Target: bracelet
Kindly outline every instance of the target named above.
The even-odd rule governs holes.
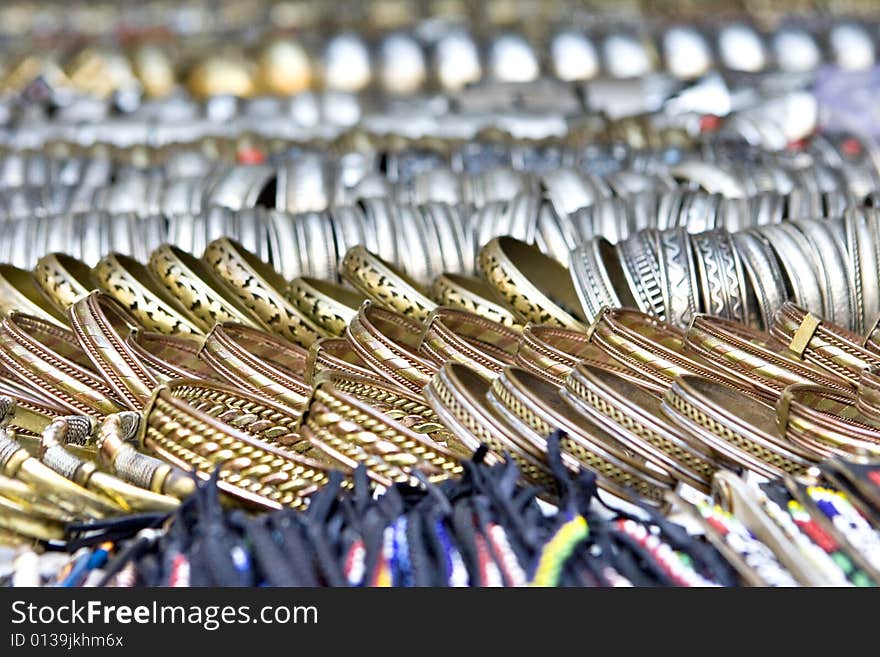
[[[638,309],[645,313],[653,315],[662,320],[666,320],[666,310],[657,250],[659,242],[655,229],[645,229],[634,233],[628,238],[619,242],[615,247],[621,262],[622,270],[626,283],[633,292]]]
[[[176,378],[197,378],[218,380],[218,374],[198,357],[200,345],[195,339],[135,329],[131,331],[125,339],[126,347],[136,357],[158,382],[163,383]]]
[[[645,502],[655,505],[664,505],[665,493],[674,487],[676,481],[664,471],[648,466],[638,457],[630,455],[620,442],[569,404],[560,394],[560,390],[543,380],[517,368],[507,368],[502,375],[493,381],[487,398],[529,442],[535,455],[540,456],[546,454],[546,439],[556,428],[565,431],[566,438],[560,440],[560,446],[568,457],[578,466],[586,467],[596,472],[598,485],[620,499],[633,500],[641,496]]]
[[[367,300],[350,323],[346,333],[352,348],[364,362],[383,377],[418,394],[436,372],[438,365],[418,355],[418,340],[422,330],[422,324],[408,317],[372,304]]]
[[[285,404],[298,411],[304,410],[312,388],[301,378],[306,366],[307,354],[303,348],[258,330],[233,323],[217,323],[207,336],[197,355],[225,379],[247,391]]]
[[[773,313],[788,299],[782,272],[779,267],[776,257],[766,240],[748,231],[732,234],[732,239],[754,296],[755,307],[747,310],[748,324],[760,328],[767,329],[772,321]]]
[[[821,282],[809,255],[811,247],[806,237],[793,223],[783,222],[778,224],[761,226],[760,231],[775,252],[792,291],[792,300],[800,306],[811,309],[822,317],[826,313]]]
[[[880,313],[880,288],[877,284],[877,273],[880,269],[880,236],[876,224],[869,222],[865,215],[854,208],[848,208],[843,215],[843,222],[846,238],[845,252],[849,255],[851,285],[856,301],[856,311],[852,326],[854,332],[863,335],[868,327],[868,322]]]
[[[692,317],[698,310],[698,287],[692,249],[688,234],[684,228],[661,230],[655,233],[661,288],[666,321],[675,326],[686,326]]]
[[[104,380],[94,374],[85,355],[77,349],[76,335],[68,329],[63,329],[43,319],[13,312],[5,317],[0,324],[0,362],[25,385],[73,413],[84,415],[102,415],[123,410],[124,406]]]
[[[752,470],[771,479],[785,473],[802,474],[819,459],[818,455],[782,440],[778,433],[776,415],[772,408],[753,398],[728,386],[694,376],[678,376],[663,399],[663,408],[667,415],[683,432],[683,437],[689,437],[696,450],[710,448],[721,463]]]
[[[570,374],[561,394],[572,406],[612,435],[630,451],[667,472],[676,479],[704,492],[709,491],[713,476],[719,467],[707,452],[694,449],[692,444],[682,438],[663,412],[660,399],[631,382],[581,362]]]
[[[817,383],[841,389],[850,389],[849,385],[819,368],[787,356],[785,350],[780,350],[776,341],[771,335],[738,323],[698,313],[693,319],[685,337],[684,349],[711,363],[719,372],[729,376],[731,384],[770,403],[775,402],[785,387],[794,383]]]
[[[743,266],[729,233],[725,230],[712,230],[690,236],[704,310],[707,314],[742,323],[748,321],[746,292],[747,290]]]
[[[862,371],[871,366],[880,365],[880,356],[872,353],[861,346],[859,336],[839,326],[827,323],[791,303],[785,303],[775,315],[770,330],[771,335],[788,346],[794,354],[821,367],[832,374],[849,382],[853,385],[857,385]]]
[[[616,308],[623,307],[637,307],[637,301],[627,284],[622,265],[613,245],[603,237],[596,237],[571,251],[569,261],[571,276],[575,289],[588,322],[592,322],[604,307]]]
[[[490,451],[486,456],[487,463],[491,465],[506,457],[511,458],[520,470],[524,479],[553,493],[557,492],[555,479],[544,458],[534,456],[531,450],[524,447],[523,440],[503,415],[488,404],[486,398],[490,385],[488,381],[466,366],[451,361],[443,366],[424,389],[424,396],[437,415],[457,439],[465,451],[474,452],[484,443]]]
[[[366,297],[355,290],[329,281],[306,277],[293,279],[287,289],[286,296],[302,314],[314,323],[326,336],[344,336],[347,325],[355,315]]]
[[[246,503],[264,508],[297,507],[306,504],[306,497],[328,481],[328,467],[323,463],[296,452],[311,449],[295,429],[299,418],[284,407],[267,400],[252,396],[224,385],[185,380],[178,380],[158,387],[144,410],[138,438],[139,444],[172,464],[207,480],[219,465],[218,486],[222,492]]]
[[[18,311],[53,323],[61,327],[67,327],[65,316],[55,308],[43,294],[42,290],[37,284],[33,275],[29,272],[9,264],[0,264],[0,313],[7,314],[13,311]]]
[[[147,267],[130,257],[116,253],[111,253],[100,260],[93,269],[94,276],[103,291],[116,299],[145,329],[167,334],[200,335],[211,327],[195,315],[188,312],[178,300],[170,294]]]
[[[586,319],[581,316],[580,301],[569,272],[562,264],[539,251],[536,247],[509,237],[500,237],[490,240],[480,251],[478,261],[480,270],[498,299],[503,301],[523,323],[531,321],[584,330]]]
[[[376,373],[368,364],[364,362],[353,348],[351,342],[345,338],[322,338],[313,343],[309,349],[305,366],[304,377],[306,383],[311,384],[320,372],[327,371],[337,371],[348,374],[370,378],[375,378]]]
[[[354,246],[347,251],[341,264],[341,274],[350,284],[377,304],[418,321],[424,321],[432,310],[437,306],[417,282],[378,256],[368,251],[363,246]]]
[[[848,457],[862,453],[880,456],[880,426],[859,412],[855,394],[809,384],[794,384],[785,389],[777,405],[777,412],[779,432],[792,442],[827,457],[837,456]]]
[[[235,300],[254,314],[265,329],[288,339],[306,348],[319,337],[324,337],[325,333],[285,298],[281,291],[287,287],[286,281],[270,266],[229,238],[222,237],[209,243],[202,257]]]
[[[150,269],[170,293],[174,297],[209,330],[217,322],[235,321],[253,327],[258,327],[256,320],[252,319],[246,308],[237,301],[232,299],[221,289],[220,284],[205,263],[182,250],[169,244],[164,244],[152,252],[149,262]]]
[[[138,410],[149,400],[157,381],[127,344],[128,335],[136,328],[122,306],[111,297],[99,291],[94,291],[74,303],[69,309],[70,322],[79,343],[94,367],[103,377],[119,399],[123,400],[129,409]]]
[[[39,259],[34,267],[33,274],[35,280],[45,296],[54,306],[57,311],[66,312],[67,308],[78,298],[97,288],[98,284],[89,267],[81,261],[63,253],[50,253]]]
[[[519,326],[515,317],[508,309],[493,300],[494,295],[491,287],[482,279],[450,273],[444,273],[434,279],[430,292],[431,298],[442,306],[458,308],[469,311],[495,322],[514,327]]]
[[[452,360],[468,365],[483,376],[490,379],[500,374],[505,366],[513,364],[520,335],[516,330],[464,310],[441,307],[431,313],[427,319],[418,352],[427,358],[439,364]]]

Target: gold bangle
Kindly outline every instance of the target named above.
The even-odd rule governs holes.
[[[880,367],[871,367],[863,370],[857,390],[857,407],[864,415],[875,421],[880,421]]]
[[[100,260],[92,270],[101,289],[114,298],[147,330],[173,335],[201,335],[211,327],[195,315],[187,311],[181,303],[165,289],[161,283],[147,267],[130,257],[116,253],[111,253]]]
[[[596,319],[590,330],[591,341],[621,363],[635,370],[661,388],[667,389],[676,376],[690,374],[725,383],[727,379],[719,374],[717,370],[697,356],[690,356],[684,353],[684,331],[670,324],[635,310],[613,310],[605,307]]]
[[[198,357],[200,343],[190,338],[135,329],[125,338],[126,346],[154,377],[159,383],[178,378],[198,378],[220,380],[217,372]]]
[[[513,364],[520,335],[516,330],[465,310],[441,307],[432,312],[426,323],[419,347],[419,352],[434,362],[442,364],[452,359],[469,366],[486,378],[493,378],[499,375],[505,366]]]
[[[731,384],[770,403],[775,402],[785,387],[794,383],[818,383],[841,389],[851,389],[850,385],[837,377],[828,375],[825,370],[788,356],[785,350],[771,335],[738,323],[716,317],[699,314],[694,317],[685,337],[684,349],[711,363],[721,373],[728,376]]]
[[[331,282],[308,277],[300,277],[292,280],[287,290],[286,296],[302,314],[306,316],[328,336],[342,337],[348,324],[366,298],[363,294],[350,288]]]
[[[489,320],[508,326],[516,327],[520,326],[513,314],[506,308],[494,301],[494,294],[491,287],[482,279],[450,273],[444,273],[434,279],[429,293],[432,299],[442,306],[460,308],[481,316]]]
[[[158,387],[144,410],[138,440],[143,447],[158,454],[165,460],[206,480],[219,465],[218,487],[221,491],[243,502],[264,508],[297,507],[305,505],[307,496],[328,481],[328,465],[296,452],[310,448],[295,429],[299,419],[283,406],[236,390],[229,386],[190,380],[178,380]]]
[[[583,362],[607,372],[623,377],[658,395],[662,395],[665,390],[651,379],[615,359],[611,355],[590,342],[590,336],[582,331],[529,323],[524,329],[515,360],[516,365],[560,387],[564,386],[566,378],[578,363]]]
[[[561,395],[574,407],[611,434],[630,451],[667,472],[676,479],[704,492],[709,492],[713,476],[719,466],[706,451],[695,450],[693,445],[682,438],[663,412],[660,400],[637,385],[622,378],[582,363],[571,372]]]
[[[480,270],[498,299],[504,302],[523,323],[531,321],[582,330],[586,330],[586,321],[582,314],[579,299],[567,269],[557,261],[544,254],[536,247],[510,237],[499,237],[491,240],[480,251],[478,261]]]
[[[129,347],[126,341],[130,333],[136,328],[123,307],[110,296],[98,291],[94,291],[74,303],[69,309],[70,322],[78,341],[95,368],[105,379],[118,398],[124,401],[128,408],[139,411],[150,398],[153,390],[157,384],[157,380]]]
[[[418,321],[424,321],[437,304],[430,299],[421,285],[389,263],[372,253],[362,246],[358,245],[351,248],[346,252],[341,264],[341,274],[344,279],[378,305],[397,312]]]
[[[352,468],[362,463],[376,480],[385,485],[395,482],[406,482],[417,486],[421,483],[413,474],[416,470],[425,474],[430,481],[440,481],[462,473],[463,468],[454,454],[425,435],[416,433],[356,399],[335,389],[331,382],[325,380],[316,385],[309,407],[303,418],[302,426],[304,435],[308,436],[313,445],[344,465]]]
[[[436,372],[439,367],[435,364],[417,355],[418,341],[423,326],[418,322],[396,312],[375,305],[367,300],[350,323],[346,332],[352,348],[360,358],[384,378],[418,394]]]
[[[17,435],[24,435],[28,437],[38,437],[46,426],[57,417],[67,414],[68,410],[57,404],[34,396],[29,389],[19,386],[16,382],[4,379],[0,385],[0,426],[7,426],[13,429]]]
[[[220,283],[205,263],[178,248],[166,243],[153,251],[149,263],[150,269],[172,296],[176,298],[187,311],[198,318],[205,330],[209,330],[217,322],[237,322],[259,329],[258,323],[239,302],[230,298],[223,290]]]
[[[7,314],[13,311],[18,311],[53,323],[61,327],[67,327],[67,321],[63,314],[57,310],[44,295],[31,272],[8,264],[0,264],[0,314]]]
[[[87,265],[74,257],[61,253],[52,253],[39,258],[33,271],[33,276],[45,296],[54,306],[57,311],[63,313],[77,299],[98,287],[97,281]]]
[[[305,381],[310,384],[314,381],[318,374],[325,371],[338,371],[344,373],[371,378],[376,376],[376,372],[366,364],[354,350],[349,340],[345,338],[323,338],[310,345],[305,367],[304,376]]]
[[[785,441],[779,436],[775,412],[771,407],[756,399],[725,385],[695,376],[678,376],[663,399],[663,407],[670,420],[682,430],[685,437],[690,436],[695,449],[705,450],[707,446],[721,463],[753,470],[759,474],[772,478],[785,474],[802,474],[818,460],[817,455]]]
[[[546,438],[557,428],[567,435],[559,442],[563,452],[575,465],[592,469],[597,475],[597,484],[605,490],[621,499],[632,500],[640,499],[653,505],[664,505],[666,492],[674,488],[676,481],[664,471],[648,468],[645,463],[627,453],[623,445],[607,432],[574,409],[561,395],[559,389],[546,381],[518,368],[507,368],[504,373],[493,381],[487,397],[497,410],[510,417],[512,423],[532,444],[536,456],[546,454]]]
[[[859,336],[841,327],[825,322],[790,302],[786,302],[775,314],[769,331],[776,339],[788,345],[788,348],[798,356],[821,367],[827,371],[848,381],[857,386],[862,370],[880,364],[880,357],[863,348]]]
[[[83,354],[76,352],[77,341],[74,333],[39,318],[13,312],[0,322],[0,361],[24,384],[74,413],[93,416],[122,411],[124,406],[104,380],[95,375]]]
[[[204,260],[235,299],[258,319],[264,329],[306,347],[319,338],[328,335],[303,314],[285,298],[282,292],[288,285],[281,275],[266,263],[229,238],[221,237],[209,243],[203,256]]]
[[[835,456],[850,457],[861,454],[869,454],[874,457],[880,456],[880,426],[859,411],[855,395],[817,385],[807,384],[794,384],[785,389],[777,405],[778,424],[780,433],[794,443],[829,458]]]
[[[305,369],[307,353],[303,348],[258,330],[232,323],[217,324],[206,337],[198,356],[228,381],[253,393],[287,405],[299,412],[304,410],[309,398],[311,388],[302,377]]]

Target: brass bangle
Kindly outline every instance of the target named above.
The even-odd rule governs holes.
[[[580,302],[568,270],[557,261],[542,253],[536,247],[510,237],[499,237],[491,240],[480,251],[478,261],[479,268],[497,298],[504,302],[523,323],[531,321],[576,329],[585,330],[586,324],[580,309]]]
[[[835,376],[829,376],[825,370],[788,356],[786,352],[771,335],[738,323],[716,317],[701,314],[694,317],[685,337],[684,349],[711,363],[719,372],[729,377],[730,382],[744,391],[760,397],[769,403],[775,402],[785,387],[794,383],[817,383],[843,389],[850,389],[849,385]]]
[[[523,440],[505,418],[489,405],[486,399],[490,384],[468,367],[451,361],[443,366],[424,389],[424,397],[465,450],[475,452],[483,443],[491,450],[486,457],[488,464],[498,463],[499,459],[509,456],[516,464],[525,480],[535,485],[543,487],[552,493],[556,493],[556,482],[544,458],[536,457],[521,445]]]
[[[350,341],[345,338],[324,338],[317,341],[310,346],[305,367],[304,376],[305,382],[311,384],[319,373],[325,371],[336,371],[369,378],[376,376],[376,372],[367,365],[353,349]]]
[[[67,327],[67,322],[65,316],[53,306],[43,293],[32,273],[9,264],[0,264],[0,314],[7,314],[13,311],[18,311],[53,323],[61,327]]]
[[[200,378],[217,380],[219,376],[215,370],[198,358],[200,343],[190,338],[154,332],[135,330],[130,332],[126,339],[126,346],[153,376],[160,383],[176,378]]]
[[[880,367],[871,367],[863,370],[857,390],[857,407],[864,415],[875,421],[880,421]]]
[[[333,458],[350,467],[363,462],[381,483],[383,478],[389,482],[406,482],[416,485],[421,485],[413,473],[418,469],[432,481],[439,481],[461,474],[463,469],[457,456],[425,435],[414,432],[368,405],[336,389],[330,381],[324,380],[316,385],[309,407],[303,418],[302,425],[315,440],[311,443]]]
[[[880,457],[880,426],[861,413],[854,394],[810,384],[794,384],[785,389],[777,405],[778,430],[792,442],[827,457],[837,456],[850,457],[862,453]]]
[[[611,434],[629,450],[664,470],[676,479],[704,492],[709,492],[713,476],[719,466],[708,453],[695,449],[669,421],[663,412],[660,400],[634,383],[585,364],[581,363],[571,373],[561,394],[574,407]]]
[[[80,297],[97,288],[98,284],[88,265],[73,257],[62,253],[52,253],[39,258],[33,271],[34,278],[46,297],[54,306],[57,311],[63,313],[75,301]]]
[[[776,339],[788,345],[789,349],[800,357],[817,365],[829,372],[848,381],[857,386],[862,370],[880,364],[880,357],[863,348],[859,336],[843,328],[823,321],[788,301],[775,313],[770,332]]]
[[[418,355],[418,341],[423,326],[417,321],[393,311],[375,305],[367,300],[350,323],[346,334],[353,350],[377,373],[391,382],[404,387],[418,394],[436,372],[439,366]]]
[[[659,396],[666,390],[638,371],[618,361],[605,351],[590,342],[590,335],[581,331],[545,325],[538,325],[530,323],[524,329],[515,360],[517,366],[545,379],[559,387],[564,386],[566,377],[579,362],[585,362],[592,366],[628,379]]]
[[[344,279],[378,305],[397,312],[418,321],[424,321],[430,312],[438,306],[430,299],[421,285],[386,261],[359,245],[353,247],[346,252],[341,264],[341,274]]]
[[[10,427],[19,435],[24,435],[30,437],[38,437],[46,426],[56,418],[65,415],[68,411],[59,405],[45,402],[32,396],[30,390],[20,388],[13,382],[4,379],[0,388],[0,426]]]
[[[684,354],[684,331],[670,324],[635,310],[612,310],[606,308],[597,318],[590,331],[591,342],[624,365],[633,369],[663,389],[667,389],[677,375],[693,374],[717,381],[727,382],[712,366],[696,356]]]
[[[287,289],[286,296],[302,314],[311,320],[326,336],[344,336],[346,327],[366,298],[363,294],[350,288],[332,282],[306,277],[293,279]]]
[[[126,341],[130,333],[136,328],[122,306],[111,297],[99,291],[95,291],[75,302],[68,310],[71,325],[81,346],[96,369],[105,379],[118,398],[122,399],[131,410],[140,410],[149,399],[158,381],[130,348]]]
[[[216,323],[232,321],[258,328],[259,324],[238,301],[230,298],[207,265],[193,256],[169,244],[165,244],[152,251],[149,263],[150,269],[174,298],[208,330]]]
[[[494,301],[492,288],[482,279],[450,273],[445,273],[435,278],[430,289],[430,297],[441,306],[460,308],[474,313],[492,321],[509,326],[518,327],[517,318],[506,308]]]
[[[320,337],[325,337],[326,333],[315,324],[283,296],[287,283],[277,271],[230,238],[220,237],[207,245],[203,259],[235,300],[250,311],[259,321],[264,329],[306,347]]]
[[[470,312],[459,309],[441,307],[431,313],[426,323],[419,347],[419,352],[440,365],[450,360],[455,360],[471,367],[487,378],[493,378],[501,373],[505,366],[513,364],[520,335],[517,331]]]
[[[77,344],[75,334],[37,317],[13,313],[0,322],[0,360],[22,383],[74,413],[93,416],[121,411],[125,407],[117,398],[115,392],[85,364],[82,355],[75,361],[70,358],[75,356],[70,347]],[[57,351],[63,345],[69,347],[62,352]]]
[[[566,437],[559,442],[564,454],[576,464],[594,471],[597,475],[597,484],[615,496],[628,500],[641,499],[653,505],[664,505],[665,494],[674,488],[676,481],[665,472],[647,467],[645,463],[627,453],[623,445],[612,436],[576,410],[563,399],[558,388],[526,371],[508,367],[504,373],[493,381],[487,397],[496,409],[510,417],[512,423],[531,443],[536,456],[546,454],[546,439],[556,428],[565,431]]]
[[[759,474],[772,478],[785,474],[802,474],[818,460],[818,456],[785,441],[779,436],[775,410],[756,399],[725,385],[694,376],[678,376],[663,399],[663,408],[670,420],[682,430],[685,437],[690,436],[694,448],[704,450],[708,447],[720,463],[753,470]]]
[[[303,348],[258,330],[232,323],[216,324],[207,336],[199,352],[199,357],[229,382],[239,386],[246,390],[289,406],[298,411],[304,410],[312,388],[302,378],[308,354]]]
[[[305,505],[307,496],[328,481],[328,468],[325,464],[296,452],[310,448],[295,429],[299,418],[283,406],[236,390],[228,386],[189,380],[178,380],[157,388],[151,400],[144,410],[138,438],[139,443],[165,460],[205,480],[220,467],[218,486],[221,491],[249,504],[267,508]]]
[[[132,258],[121,254],[111,253],[100,260],[92,270],[101,289],[114,298],[147,330],[173,335],[201,335],[211,327],[194,314],[186,310],[179,300],[172,296],[148,268]]]

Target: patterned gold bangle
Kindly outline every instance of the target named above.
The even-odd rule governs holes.
[[[106,382],[92,371],[87,358],[78,348],[75,334],[40,318],[13,312],[2,320],[0,327],[0,360],[22,383],[35,391],[39,395],[46,395],[54,402],[74,413],[93,416],[122,411],[124,406]]]
[[[880,421],[880,367],[871,367],[863,370],[857,390],[857,406],[862,413],[873,421]]]
[[[567,433],[560,445],[570,464],[591,469],[597,474],[597,484],[605,490],[621,499],[632,500],[641,499],[653,505],[663,505],[666,493],[674,488],[676,481],[665,472],[647,467],[645,463],[627,453],[625,447],[612,436],[573,408],[561,395],[559,389],[546,381],[518,368],[507,368],[504,373],[493,381],[487,397],[499,412],[504,413],[523,436],[527,436],[539,453],[546,453],[546,438],[557,428]]]
[[[513,364],[520,336],[516,330],[465,310],[441,307],[431,313],[426,323],[419,348],[419,352],[436,363],[442,364],[450,360],[455,360],[469,366],[482,375],[490,379],[500,374],[505,366]]]
[[[297,309],[323,331],[326,336],[344,336],[346,327],[366,298],[363,294],[350,288],[332,282],[306,277],[293,279],[287,289],[286,296]]]
[[[352,348],[365,363],[381,376],[392,382],[418,394],[436,372],[438,365],[418,355],[418,341],[422,331],[422,324],[396,312],[382,308],[366,301],[350,323],[346,333]]]
[[[375,377],[377,373],[366,364],[354,350],[348,338],[324,338],[317,341],[310,346],[305,366],[304,377],[305,381],[310,384],[314,381],[318,374],[325,371],[337,371],[358,376]]]
[[[743,467],[768,477],[777,477],[783,474],[802,474],[818,460],[815,452],[808,452],[782,439],[778,433],[775,410],[756,399],[725,385],[695,376],[678,376],[663,399],[663,407],[668,416],[683,432],[683,436],[690,437],[695,449],[711,449],[719,462],[734,467]]]
[[[875,457],[880,456],[880,425],[860,412],[855,394],[840,391],[813,384],[795,384],[786,388],[777,405],[779,431],[793,443],[829,458],[835,456],[851,457],[861,454]]]
[[[823,321],[790,302],[786,302],[775,314],[769,331],[776,339],[788,345],[788,348],[798,356],[821,367],[832,374],[847,380],[853,385],[858,385],[862,370],[872,366],[880,365],[880,357],[861,346],[862,341],[859,336],[843,328]]]
[[[442,306],[458,308],[474,313],[492,321],[512,327],[520,327],[515,317],[508,309],[494,301],[494,294],[491,287],[482,279],[450,273],[445,273],[435,278],[430,289],[430,295],[432,299]]]
[[[697,356],[690,356],[684,353],[684,331],[658,319],[635,310],[613,310],[605,308],[591,327],[591,341],[621,363],[635,370],[658,386],[666,389],[677,375],[693,374],[721,382],[728,381],[717,370]]]
[[[198,358],[200,342],[193,339],[153,332],[135,330],[130,332],[126,339],[126,346],[155,378],[161,383],[177,378],[201,378],[211,380],[220,380],[221,378],[214,369]]]
[[[63,313],[78,298],[97,288],[98,284],[88,265],[73,257],[62,253],[52,253],[44,256],[38,260],[33,272],[34,278],[46,297],[54,306],[57,311]]]
[[[0,314],[6,314],[13,311],[17,311],[49,321],[61,327],[67,327],[67,322],[65,316],[53,306],[43,293],[32,273],[9,264],[0,264]]]
[[[413,473],[418,470],[432,481],[440,481],[463,472],[458,456],[425,435],[414,432],[368,405],[336,389],[330,381],[324,380],[316,385],[309,407],[303,418],[302,427],[306,429],[313,445],[344,465],[364,464],[380,483],[403,482],[421,485]]]
[[[312,388],[302,379],[308,353],[301,347],[258,330],[232,323],[222,323],[215,326],[205,339],[198,355],[226,380],[250,392],[289,406],[299,412],[305,409]]]
[[[149,399],[158,381],[129,347],[126,340],[135,327],[123,307],[110,296],[98,291],[94,291],[76,301],[69,309],[70,322],[78,341],[95,368],[103,377],[119,399],[123,400],[130,410],[140,410]]]
[[[849,384],[819,368],[787,354],[787,350],[774,339],[771,335],[735,322],[701,314],[694,317],[687,332],[684,344],[685,349],[711,363],[721,373],[727,375],[733,385],[770,403],[774,403],[786,386],[795,383],[817,383],[843,389],[850,389]]]
[[[545,255],[536,247],[510,237],[499,237],[491,240],[480,251],[478,261],[480,270],[497,297],[506,304],[523,324],[530,321],[583,330],[587,329],[585,320],[580,310],[580,303],[567,269],[557,261]]]
[[[328,481],[328,465],[297,452],[311,448],[295,429],[299,418],[284,407],[267,400],[240,392],[228,386],[189,380],[177,380],[157,388],[152,399],[144,410],[138,441],[144,447],[169,462],[206,480],[219,465],[219,489],[245,503],[266,508],[299,507],[307,504],[307,496]]]
[[[187,311],[198,318],[202,326],[209,330],[215,323],[232,321],[259,328],[259,322],[236,300],[230,298],[207,265],[191,255],[172,245],[165,244],[152,251],[149,263],[150,270],[160,281],[171,295],[179,301]]]
[[[401,271],[361,246],[355,246],[347,251],[341,264],[341,276],[353,286],[380,306],[397,312],[418,321],[424,321],[430,312],[438,306],[430,299],[422,286]]]
[[[270,266],[229,238],[223,237],[210,242],[206,248],[203,259],[226,287],[230,295],[251,312],[259,321],[264,329],[306,347],[319,338],[328,335],[302,313],[284,297],[283,291],[287,286],[286,280]]]
[[[189,312],[161,283],[147,267],[132,258],[121,254],[111,253],[100,260],[92,270],[101,289],[122,304],[128,311],[145,329],[171,335],[201,335],[211,327],[194,314]]]
[[[713,476],[719,466],[707,451],[694,449],[693,445],[684,439],[663,413],[661,401],[634,383],[581,362],[569,375],[562,396],[574,407],[611,434],[630,451],[667,472],[676,479],[704,492],[709,492]]]
[[[615,359],[605,351],[590,342],[590,335],[581,331],[545,325],[540,325],[529,323],[524,329],[515,360],[516,365],[560,387],[564,385],[567,376],[578,363],[583,362],[607,372],[623,377],[658,395],[662,395],[665,390],[651,379]]]
[[[67,414],[68,410],[57,404],[38,398],[28,389],[18,385],[17,382],[4,379],[0,385],[0,407],[2,414],[0,425],[10,427],[19,435],[24,435],[30,437],[38,437],[43,429],[53,420],[57,417]]]

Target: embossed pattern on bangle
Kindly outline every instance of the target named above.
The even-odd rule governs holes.
[[[479,315],[493,321],[510,326],[519,326],[518,321],[510,311],[494,301],[492,289],[481,279],[449,273],[445,273],[435,278],[430,290],[430,295],[433,300],[442,306],[461,308]]]
[[[343,336],[347,326],[366,297],[353,289],[327,281],[306,277],[301,277],[292,280],[287,290],[286,296],[296,307],[328,336]]]
[[[33,271],[34,278],[46,296],[59,312],[65,312],[68,307],[80,297],[97,288],[97,282],[86,264],[72,257],[62,253],[50,253],[39,259]]]

